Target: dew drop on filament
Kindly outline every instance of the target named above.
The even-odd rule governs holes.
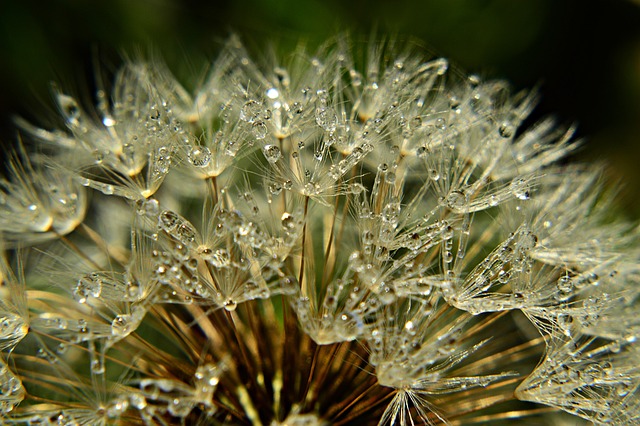
[[[201,168],[209,165],[211,158],[211,153],[209,148],[202,146],[196,146],[191,149],[188,154],[188,160],[193,166]]]
[[[260,140],[265,138],[267,134],[268,130],[266,124],[261,121],[257,121],[252,124],[254,125],[253,126],[252,131],[255,138]]]
[[[530,191],[528,183],[524,179],[520,178],[515,178],[510,184],[510,189],[513,195],[517,198],[521,200],[528,200],[530,197]]]
[[[281,155],[281,151],[279,147],[275,145],[268,144],[263,147],[263,153],[268,162],[273,164],[275,163],[280,159]]]
[[[266,91],[266,96],[270,99],[275,99],[279,97],[279,93],[277,89],[275,88],[271,88]]]
[[[237,302],[231,299],[229,299],[225,301],[223,305],[225,310],[229,311],[230,312],[235,311],[238,305]]]
[[[509,122],[505,121],[500,125],[498,130],[501,137],[505,138],[509,138],[513,136],[515,129],[513,125]]]
[[[79,124],[80,114],[80,110],[78,105],[75,99],[67,95],[61,94],[57,94],[57,100],[59,105],[69,126],[76,126]]]

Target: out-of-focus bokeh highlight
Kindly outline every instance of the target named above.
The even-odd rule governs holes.
[[[390,34],[418,40],[435,55],[445,56],[468,72],[475,72],[486,78],[505,78],[518,90],[538,85],[542,97],[535,116],[555,115],[561,123],[578,123],[580,136],[586,138],[585,146],[579,157],[591,159],[604,159],[610,163],[608,171],[611,178],[624,184],[621,194],[625,214],[634,219],[640,217],[640,45],[640,2],[632,0],[416,0],[409,1],[349,0],[180,1],[176,0],[27,0],[19,1],[3,0],[0,4],[0,137],[4,147],[14,142],[16,133],[10,117],[19,115],[32,119],[48,114],[52,81],[89,97],[98,65],[106,76],[117,68],[124,53],[157,51],[179,75],[197,74],[230,33],[237,33],[250,46],[264,47],[264,40],[273,40],[277,49],[290,50],[302,39],[311,47],[340,32],[348,31],[355,40]]]

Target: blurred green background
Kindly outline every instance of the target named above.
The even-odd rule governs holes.
[[[622,200],[627,215],[634,220],[640,217],[640,22],[640,2],[629,0],[416,0],[409,1],[347,0],[183,1],[173,0],[0,0],[0,138],[5,146],[16,139],[11,117],[19,114],[36,121],[51,107],[50,82],[54,81],[76,93],[92,86],[96,63],[109,73],[116,69],[124,52],[153,47],[179,72],[200,71],[207,58],[212,58],[226,37],[233,32],[238,34],[251,46],[265,46],[265,40],[271,40],[283,51],[296,45],[300,37],[313,47],[337,32],[348,30],[355,39],[365,39],[372,34],[391,34],[419,40],[434,54],[446,57],[470,73],[477,73],[486,78],[506,78],[518,89],[539,85],[542,99],[534,114],[538,117],[553,114],[563,123],[577,123],[586,143],[579,157],[593,159],[608,159],[610,176],[623,183]]]

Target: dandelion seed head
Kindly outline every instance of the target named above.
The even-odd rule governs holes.
[[[53,87],[60,128],[44,129],[20,119],[24,139],[9,160],[9,177],[0,181],[0,240],[5,255],[0,266],[0,415],[5,424],[235,424],[280,425],[477,423],[532,416],[545,423],[560,410],[595,424],[635,424],[640,416],[638,359],[638,227],[610,216],[614,202],[596,166],[558,164],[578,147],[572,132],[548,118],[528,128],[524,123],[536,102],[536,93],[512,93],[507,82],[451,73],[448,60],[431,58],[391,40],[359,48],[341,36],[312,53],[300,47],[292,56],[256,62],[236,37],[231,37],[199,85],[189,92],[161,61],[130,60],[115,74],[112,92],[98,89],[93,110],[59,87]]]

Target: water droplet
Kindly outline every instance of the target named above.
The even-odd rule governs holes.
[[[325,297],[323,304],[324,307],[329,310],[332,310],[336,308],[338,301],[336,297],[331,295]]]
[[[115,125],[116,123],[116,122],[113,118],[109,116],[105,116],[102,121],[104,126],[107,127],[111,127]]]
[[[317,124],[326,131],[331,132],[335,131],[337,123],[337,118],[335,112],[329,107],[322,106],[317,108],[316,109],[315,116]]]
[[[453,255],[451,251],[446,251],[442,253],[443,258],[443,261],[446,263],[451,263],[453,260]]]
[[[265,138],[268,132],[268,129],[265,123],[261,121],[255,121],[252,126],[252,130],[253,134],[256,139],[261,140]]]
[[[455,191],[450,192],[446,199],[446,204],[450,209],[455,210],[461,209],[466,203],[466,197],[464,193],[460,191],[455,190]]]
[[[68,125],[75,127],[79,125],[80,113],[81,115],[80,109],[75,99],[67,95],[61,94],[57,94],[57,101],[64,115]]]
[[[440,179],[440,175],[438,171],[435,169],[430,169],[429,172],[429,178],[434,181],[438,181]]]
[[[254,122],[255,118],[260,114],[261,110],[261,104],[254,100],[250,100],[245,103],[241,109],[240,114],[240,120],[251,123]]]
[[[191,257],[186,261],[185,265],[187,269],[194,272],[197,270],[198,266],[198,259],[195,257]]]
[[[158,224],[159,228],[163,230],[169,234],[178,224],[182,222],[182,220],[180,216],[174,212],[169,210],[164,210],[159,216]]]
[[[61,342],[56,347],[56,353],[61,354],[59,355],[65,354],[68,348],[66,344]]]
[[[559,291],[563,293],[569,293],[573,291],[573,284],[570,276],[568,275],[563,275],[558,279],[556,284]]]
[[[412,336],[416,335],[417,331],[417,329],[413,321],[407,321],[404,326],[404,330],[409,334]]]
[[[92,359],[90,363],[90,368],[92,373],[98,375],[104,374],[105,372],[105,367],[103,362],[102,362],[98,359]]]
[[[486,292],[491,286],[491,282],[488,277],[484,275],[479,275],[475,280],[473,284],[476,289],[481,292]]]
[[[231,312],[236,310],[238,305],[237,302],[231,299],[229,299],[225,301],[223,305],[225,310]]]
[[[397,225],[399,217],[401,210],[400,204],[393,202],[385,205],[381,213],[382,221],[390,224],[395,227]]]
[[[16,405],[20,403],[24,399],[25,391],[21,381],[7,366],[2,365],[0,368],[0,393],[2,404],[0,405],[0,409],[3,415],[8,413],[14,409]],[[40,423],[29,422],[28,425],[37,425]],[[32,416],[28,421],[33,419]]]
[[[141,292],[141,288],[137,281],[131,281],[127,283],[126,292],[127,290],[127,295],[130,300],[135,300],[140,296]]]
[[[106,195],[113,195],[115,191],[115,189],[113,185],[109,184],[102,186],[102,191],[100,191]]]
[[[134,392],[129,394],[129,399],[131,406],[139,410],[143,409],[147,406],[147,402],[145,396],[137,392]]]
[[[373,244],[374,240],[374,233],[370,230],[366,230],[362,232],[362,242],[364,245],[368,245]]]
[[[159,209],[159,202],[153,198],[147,199],[139,200],[136,204],[137,209],[136,210],[137,214],[141,216],[146,216],[150,218],[158,217]]]
[[[521,200],[528,200],[530,197],[530,189],[528,183],[524,179],[520,178],[514,178],[510,184],[510,190],[515,197]]]
[[[100,296],[102,289],[102,280],[98,274],[93,273],[85,276],[79,279],[74,289],[73,294],[75,299],[80,303],[86,303],[88,298],[92,297],[96,298]]]
[[[172,160],[171,156],[172,150],[164,146],[158,148],[156,155],[154,159],[154,171],[159,174],[164,174],[168,173]]]
[[[198,236],[198,232],[191,223],[186,220],[177,227],[172,235],[174,238],[187,246],[191,246],[191,244],[196,240]],[[176,245],[176,250],[178,247]]]
[[[286,212],[282,214],[281,218],[281,222],[283,227],[286,231],[290,231],[296,228],[296,222],[294,216],[287,212]]]
[[[111,331],[113,336],[118,337],[124,337],[131,333],[133,327],[131,315],[122,314],[116,316],[113,320],[111,324]]]
[[[106,410],[107,417],[111,419],[119,419],[121,415],[125,413],[129,407],[129,401],[127,395],[121,395],[116,398],[110,402]]]
[[[376,259],[377,260],[381,262],[385,262],[390,259],[389,258],[390,256],[389,251],[386,247],[382,246],[378,246],[375,251],[375,255],[374,255]]]
[[[281,151],[279,147],[275,145],[268,144],[263,147],[263,153],[268,162],[273,164],[277,162],[281,157]]]
[[[275,88],[271,88],[266,91],[266,96],[271,99],[275,99],[278,98],[279,94],[278,90]]]
[[[621,341],[616,339],[617,340],[613,340],[608,346],[610,351],[615,354],[619,353],[621,351],[622,347]]]
[[[77,331],[82,334],[86,334],[89,333],[89,329],[87,323],[88,322],[84,319],[82,318],[77,320]],[[66,324],[65,327],[66,329]]]
[[[419,250],[422,245],[422,240],[419,234],[418,233],[415,233],[408,235],[405,243],[407,248],[411,250]]]
[[[449,225],[445,222],[444,224],[443,222],[442,232],[442,236],[443,240],[450,240],[454,235],[454,228],[450,225]]]
[[[373,121],[374,128],[376,132],[376,133],[380,134],[381,133],[384,122],[381,118],[375,118]]]
[[[508,138],[512,137],[515,132],[515,128],[514,127],[510,122],[506,121],[499,126],[499,134],[504,138]]]
[[[215,252],[211,253],[207,259],[211,264],[218,268],[224,268],[228,267],[231,263],[231,256],[227,249],[217,249]]]
[[[500,282],[502,284],[506,284],[508,283],[511,276],[511,273],[508,271],[503,269],[499,271],[498,276],[498,282]]]
[[[291,107],[291,109],[294,113],[298,114],[302,114],[305,110],[304,106],[300,103],[298,102],[294,102]]]
[[[23,319],[18,315],[10,313],[6,313],[4,316],[0,317],[0,340],[10,339],[15,340],[19,340],[23,338],[27,333],[28,329]]]
[[[350,193],[355,195],[363,193],[365,191],[365,187],[362,184],[358,183],[353,183],[348,185],[347,190]]]
[[[523,251],[527,251],[533,249],[537,245],[538,239],[536,235],[529,231],[524,231],[519,233],[517,241],[517,245],[519,249]]]
[[[377,293],[378,297],[383,304],[388,305],[394,302],[397,298],[396,294],[393,288],[390,287],[383,282],[379,287],[379,292]]]
[[[68,322],[66,319],[62,318],[56,318],[53,322],[53,326],[58,329],[61,330],[66,330],[68,327]],[[77,323],[80,323],[80,319],[79,322]]]
[[[621,382],[615,385],[616,393],[619,397],[624,397],[628,395],[630,391],[631,387],[628,383],[625,382]]]
[[[213,387],[217,386],[219,382],[219,369],[215,364],[208,363],[199,367],[194,375],[197,383],[204,388],[208,389],[209,391],[213,391]]]
[[[268,187],[270,194],[275,195],[279,195],[281,192],[283,188],[281,184],[277,182],[276,182],[268,184]]]
[[[396,179],[396,174],[392,172],[388,172],[390,173],[386,173],[385,178],[385,182],[389,184],[394,184]]]
[[[322,101],[326,101],[328,97],[328,92],[326,89],[322,88],[316,91],[316,93],[318,97],[318,99]]]
[[[319,194],[321,190],[321,188],[319,184],[312,181],[310,181],[304,185],[303,191],[304,195],[311,196],[313,196]]]
[[[363,326],[362,319],[361,321],[360,317],[352,312],[346,311],[339,316],[335,324],[335,330],[339,338],[344,341],[350,341],[356,339],[361,330]]]
[[[595,364],[589,364],[581,373],[581,377],[585,382],[589,384],[594,383],[594,381],[601,380],[604,375],[603,369],[601,365],[593,363]]]
[[[190,163],[196,167],[206,167],[209,165],[211,158],[211,152],[208,147],[202,146],[197,146],[190,149],[188,153],[188,159]]]

